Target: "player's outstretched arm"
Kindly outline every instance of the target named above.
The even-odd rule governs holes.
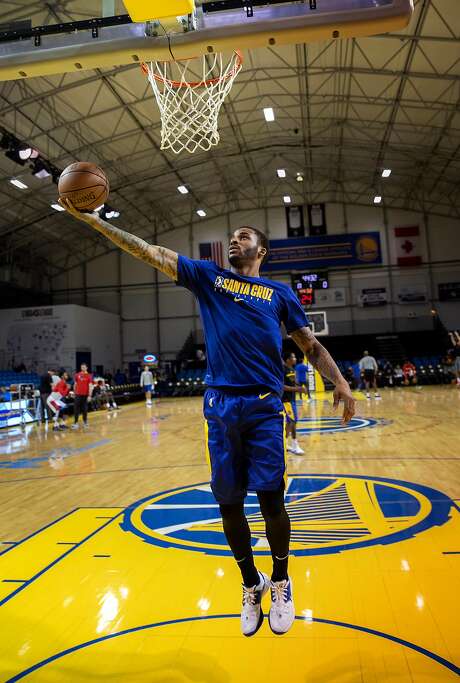
[[[335,385],[334,396],[334,408],[337,408],[340,401],[344,401],[343,424],[347,424],[351,419],[355,413],[355,400],[352,395],[351,390],[348,383],[342,375],[339,369],[329,353],[316,338],[309,327],[303,327],[292,333],[291,336],[298,346],[308,357],[309,361],[318,372],[329,380]]]
[[[115,244],[130,254],[156,268],[172,279],[177,281],[177,275],[178,253],[163,247],[149,244],[144,240],[130,233],[116,227],[104,220],[96,212],[88,213],[79,212],[68,199],[60,198],[59,203],[73,216],[79,220],[84,222],[108,238]]]

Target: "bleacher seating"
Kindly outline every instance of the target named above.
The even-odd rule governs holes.
[[[8,387],[12,385],[21,384],[31,384],[38,388],[40,381],[40,376],[36,373],[19,373],[9,370],[0,370],[0,386],[4,386]]]

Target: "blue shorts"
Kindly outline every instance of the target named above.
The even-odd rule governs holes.
[[[152,385],[148,384],[150,385],[145,385],[143,386],[144,392],[151,392],[152,390]]]
[[[283,403],[286,416],[286,420],[288,424],[292,423],[296,423],[298,420],[297,406],[295,401],[290,401],[292,402],[287,402]]]
[[[240,502],[246,497],[248,491],[276,491],[284,486],[286,469],[284,437],[284,413],[282,401],[275,393],[266,392],[247,395],[228,393],[212,388],[206,391],[204,398],[204,413],[206,421],[206,449],[211,471],[211,489],[218,503],[229,504]]]

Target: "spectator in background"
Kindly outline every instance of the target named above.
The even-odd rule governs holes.
[[[115,379],[115,384],[120,385],[128,384],[127,383],[127,378],[125,374],[119,369],[116,370]]]
[[[45,423],[47,419],[51,421],[53,414],[47,403],[48,398],[52,391],[53,384],[56,384],[59,379],[56,375],[55,371],[50,369],[45,374],[40,377],[40,383],[39,387],[41,412],[41,422]]]
[[[396,387],[401,387],[403,383],[404,379],[404,376],[402,368],[400,364],[397,364],[394,369],[393,378],[394,376],[394,382]]]
[[[206,360],[206,356],[203,350],[199,349],[196,352],[196,368],[198,369],[202,369],[206,368],[206,364],[207,364]]]
[[[101,403],[105,404],[106,408],[110,411],[111,409],[118,410],[117,402],[115,402],[112,389],[110,385],[102,380],[98,380],[98,386],[100,387],[100,391]]]
[[[374,357],[369,355],[369,351],[365,350],[362,358],[359,362],[359,367],[361,375],[364,381],[366,392],[366,397],[370,400],[370,388],[374,388],[374,396],[377,400],[381,398],[378,392],[376,378],[376,374],[378,370],[378,366]]]
[[[453,358],[453,369],[455,373],[456,384],[460,387],[460,333],[457,331],[449,333],[449,334],[453,347],[451,354]]]
[[[385,385],[392,388],[394,385],[394,371],[393,364],[388,360],[384,362],[382,371]]]
[[[296,364],[295,367],[296,380],[297,384],[302,387],[301,396],[302,400],[305,393],[306,393],[310,402],[311,398],[309,387],[309,381],[308,374],[309,368],[308,363],[304,362],[304,358],[301,362]]]
[[[351,389],[354,390],[357,388],[357,384],[356,379],[353,368],[350,365],[345,372],[344,376],[348,383]]]
[[[403,382],[405,386],[413,385],[417,385],[417,381],[418,381],[416,369],[415,365],[408,360],[406,360],[402,368],[403,375],[404,377]]]
[[[146,397],[146,405],[151,407],[152,403],[152,391],[154,382],[153,375],[148,365],[145,365],[144,370],[141,374],[140,379],[140,385],[143,389],[145,393]]]
[[[75,396],[74,411],[74,425],[72,425],[72,429],[78,429],[78,424],[79,416],[82,415],[83,419],[83,428],[87,429],[88,425],[87,417],[88,411],[88,401],[91,400],[93,385],[93,376],[88,372],[88,368],[86,364],[82,362],[80,372],[77,372],[74,377],[74,392]]]

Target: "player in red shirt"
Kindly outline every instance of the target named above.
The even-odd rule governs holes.
[[[59,381],[52,386],[52,391],[47,400],[47,404],[54,415],[53,420],[53,431],[66,428],[65,422],[62,417],[62,411],[66,408],[66,404],[63,399],[69,394],[70,388],[69,384],[67,383],[68,375],[65,371],[59,374]]]
[[[93,377],[88,371],[87,364],[83,363],[79,372],[74,375],[74,388],[73,390],[75,395],[74,410],[74,425],[72,425],[72,429],[78,429],[78,421],[80,414],[83,416],[83,427],[88,428],[87,416],[88,408],[88,402],[92,395],[93,385]]]
[[[407,359],[402,368],[404,379],[404,386],[413,385],[417,385],[417,378],[416,367],[409,361]]]

